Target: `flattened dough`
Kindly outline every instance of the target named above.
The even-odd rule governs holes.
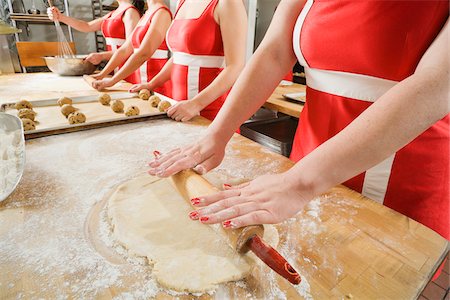
[[[176,191],[168,179],[162,179],[145,174],[121,185],[110,198],[108,202],[108,215],[113,226],[113,234],[117,241],[126,247],[132,255],[147,257],[149,261],[153,266],[153,272],[157,281],[163,286],[177,291],[194,292],[203,292],[215,289],[219,283],[238,280],[248,275],[251,269],[251,260],[249,255],[238,255],[227,243],[225,237],[210,226],[206,226],[197,221],[190,220],[188,214],[192,209],[187,203]],[[276,244],[278,239],[276,229],[272,227],[270,232],[272,236],[276,235]],[[268,239],[266,230],[265,239],[270,243]]]

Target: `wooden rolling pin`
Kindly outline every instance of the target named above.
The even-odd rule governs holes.
[[[300,276],[290,264],[274,249],[262,240],[264,229],[263,225],[253,225],[237,229],[229,229],[224,231],[230,245],[239,252],[243,254],[250,250],[256,254],[260,259],[272,269],[293,284],[299,284],[301,280]],[[201,196],[205,196],[210,194],[217,193],[219,190],[201,176],[196,173],[192,170],[184,170],[170,177],[173,185],[176,187],[182,197],[191,204],[190,199]]]

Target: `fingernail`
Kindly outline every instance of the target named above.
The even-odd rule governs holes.
[[[209,219],[209,217],[205,216],[201,217],[200,218],[200,222],[202,222],[203,223],[208,221]]]
[[[158,150],[154,150],[153,153],[153,154],[156,160],[157,159],[158,159],[161,154]]]
[[[233,225],[231,221],[232,220],[226,220],[228,221],[224,221],[222,224],[224,228],[231,228]]]
[[[195,165],[194,170],[197,174],[202,175],[206,173],[206,170],[201,164],[196,166]]]
[[[200,204],[201,200],[200,198],[194,198],[190,200],[192,205],[196,205]]]
[[[189,213],[189,216],[191,220],[198,220],[199,218],[198,212],[197,211],[193,211]]]
[[[231,188],[232,186],[230,184],[224,183],[223,186],[224,189]]]

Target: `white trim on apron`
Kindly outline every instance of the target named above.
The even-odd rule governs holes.
[[[148,66],[148,61],[146,61],[139,67],[140,81],[141,83],[145,83],[149,81],[148,78],[148,74],[147,70]],[[157,49],[153,54],[151,57],[151,59],[167,59],[169,54],[170,53],[166,50]],[[133,53],[137,52],[139,48],[134,48],[133,51]]]
[[[188,100],[189,100],[196,96],[199,92],[199,78],[200,68],[223,68],[225,63],[224,56],[218,56],[196,55],[180,52],[173,52],[173,63],[176,64],[186,66],[188,67],[188,75],[187,82],[188,94]]]
[[[111,48],[114,53],[120,46],[121,46],[125,43],[125,39],[119,38],[117,38],[105,37],[105,41],[107,46],[109,45]],[[114,73],[117,73],[119,69],[118,67],[114,69]]]

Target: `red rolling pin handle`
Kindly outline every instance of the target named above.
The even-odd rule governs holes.
[[[301,277],[293,267],[274,249],[269,245],[264,242],[257,234],[248,240],[247,244],[250,250],[254,252],[259,258],[273,270],[293,284],[298,285],[301,281]]]

